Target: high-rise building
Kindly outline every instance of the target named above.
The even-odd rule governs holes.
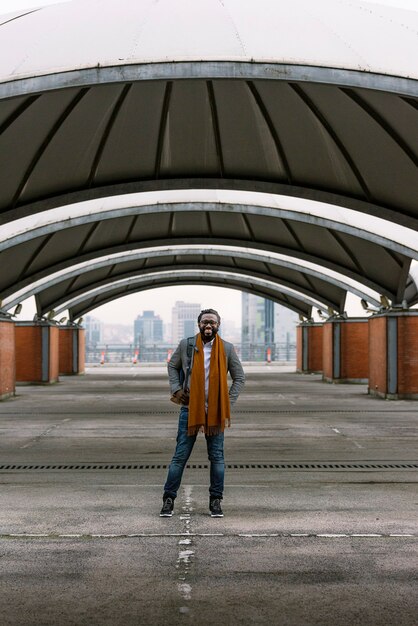
[[[287,343],[296,344],[296,328],[299,320],[296,312],[277,304],[275,306],[275,317],[274,321],[275,331],[275,339],[276,343]]]
[[[87,315],[85,319],[85,340],[87,345],[93,346],[99,344],[103,342],[103,322],[96,318],[92,316]]]
[[[142,315],[138,315],[134,323],[134,345],[137,347],[147,345],[159,344],[163,342],[163,320],[151,310],[146,310]]]
[[[246,292],[242,292],[242,342],[243,346],[247,344],[261,344],[265,342],[265,299],[261,297],[250,294]]]
[[[187,303],[183,301],[177,301],[172,310],[172,340],[173,344],[177,344],[183,338],[192,336],[196,334],[198,330],[197,327],[197,319],[201,309],[201,304],[193,303]]]
[[[242,359],[247,360],[261,360],[265,358],[267,348],[271,349],[271,359],[279,358],[278,351],[284,351],[289,354],[289,344],[294,344],[296,340],[296,327],[298,318],[296,313],[270,300],[243,292],[242,297]]]

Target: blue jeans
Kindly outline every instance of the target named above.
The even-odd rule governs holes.
[[[176,449],[169,467],[167,479],[164,488],[164,497],[168,496],[175,499],[180,485],[184,469],[192,451],[197,435],[188,436],[187,432],[188,420],[188,407],[182,406],[180,410]],[[211,497],[218,498],[222,498],[224,487],[224,432],[211,436],[205,435],[207,446],[208,458],[210,462],[210,485],[209,492]]]

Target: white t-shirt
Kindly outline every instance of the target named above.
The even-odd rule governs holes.
[[[205,379],[205,408],[208,409],[208,403],[209,381],[210,367],[211,351],[214,340],[213,338],[210,342],[204,343],[204,357]]]

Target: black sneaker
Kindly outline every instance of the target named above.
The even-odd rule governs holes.
[[[171,517],[173,514],[174,502],[173,498],[169,497],[167,497],[163,499],[163,505],[159,515],[162,517]]]
[[[210,500],[210,507],[211,517],[223,517],[224,515],[221,506],[221,501],[219,498],[215,498]]]

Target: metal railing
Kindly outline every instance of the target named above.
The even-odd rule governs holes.
[[[109,363],[163,363],[168,361],[176,346],[169,344],[156,344],[140,346],[139,347],[132,344],[107,344],[86,344],[86,364]],[[241,360],[249,362],[296,362],[296,343],[288,341],[270,344],[258,343],[256,344],[248,343],[243,344],[239,343],[234,344],[236,350]]]

